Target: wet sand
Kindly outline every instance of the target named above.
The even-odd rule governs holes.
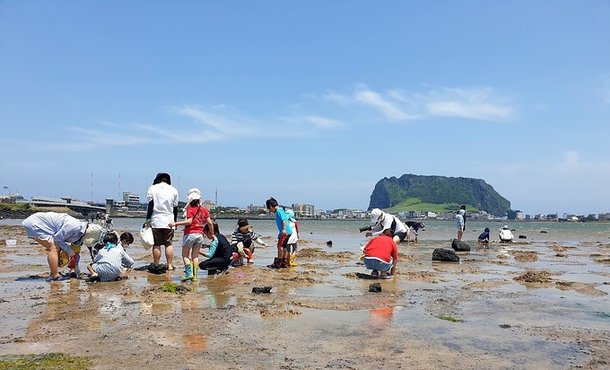
[[[399,273],[391,280],[361,280],[354,273],[366,271],[353,252],[333,250],[311,242],[302,242],[296,268],[273,270],[263,267],[274,259],[275,248],[256,250],[256,264],[232,269],[225,275],[207,277],[203,272],[198,283],[182,284],[191,290],[181,294],[167,293],[158,288],[169,280],[178,284],[181,271],[160,275],[130,270],[125,281],[91,284],[76,279],[50,283],[38,277],[49,273],[43,250],[25,237],[23,227],[0,226],[0,285],[3,293],[0,302],[0,355],[36,354],[58,352],[90,358],[93,369],[137,368],[176,369],[210,368],[214,369],[269,368],[300,369],[455,368],[610,369],[610,243],[593,242],[568,247],[553,242],[496,244],[481,249],[472,242],[473,251],[460,253],[461,263],[431,262],[433,248],[450,247],[450,241],[400,245]],[[128,250],[140,266],[151,261],[146,251],[134,246]],[[272,286],[271,294],[252,294],[252,287]],[[369,284],[381,283],[382,293],[369,293]],[[4,239],[17,239],[16,246],[6,246]],[[84,256],[81,268],[90,260]]]

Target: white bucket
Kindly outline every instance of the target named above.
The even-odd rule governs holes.
[[[9,246],[15,246],[17,241],[14,239],[8,239],[6,240],[5,241],[6,245]]]

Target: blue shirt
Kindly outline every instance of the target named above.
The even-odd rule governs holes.
[[[279,207],[278,207],[275,213],[276,222],[279,232],[279,234],[281,234],[285,223],[286,227],[286,234],[288,235],[292,234],[292,229],[291,229],[288,221],[288,217],[286,213],[283,208]]]

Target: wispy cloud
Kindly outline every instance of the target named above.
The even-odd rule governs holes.
[[[352,104],[371,108],[379,112],[385,118],[390,121],[405,121],[430,117],[454,117],[487,121],[503,121],[509,119],[514,115],[515,109],[508,98],[500,96],[494,89],[489,87],[479,88],[429,88],[425,90],[408,93],[396,88],[383,92],[375,91],[363,86],[358,86],[353,92],[342,95],[336,92],[329,92],[324,95],[325,100],[343,105]]]
[[[514,109],[507,103],[505,98],[499,98],[492,88],[474,88],[470,89],[454,88],[449,88],[435,89],[429,92],[426,107],[427,112],[434,116],[442,116],[457,117],[488,121],[500,121],[508,119],[513,115]]]
[[[345,123],[340,121],[319,116],[306,116],[302,117],[302,121],[310,124],[316,127],[323,128],[337,128],[346,127]]]
[[[226,106],[217,106],[208,108],[190,105],[171,107],[168,111],[174,116],[170,118],[172,124],[134,123],[121,124],[105,121],[96,124],[95,128],[85,127],[69,127],[64,129],[69,140],[52,143],[44,147],[54,150],[68,152],[84,152],[103,147],[130,145],[140,145],[162,141],[167,144],[196,143],[227,141],[243,138],[291,138],[315,135],[315,131],[340,128],[346,125],[340,121],[318,115],[307,115],[295,116],[288,119],[279,116],[266,119],[256,119],[239,114],[236,110]],[[284,126],[287,121],[296,125],[290,130],[285,130]]]
[[[379,111],[388,119],[394,121],[402,121],[412,119],[410,115],[403,111],[392,101],[383,97],[381,94],[367,89],[362,89],[355,92],[354,97],[355,101],[359,103],[373,108]]]

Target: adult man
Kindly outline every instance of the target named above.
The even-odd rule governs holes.
[[[177,222],[178,202],[178,191],[171,184],[171,178],[169,174],[165,173],[158,173],[147,193],[148,204],[147,215],[147,223],[150,223],[153,232],[154,244],[152,252],[153,256],[153,263],[159,264],[161,256],[161,246],[165,246],[165,253],[168,270],[173,270],[173,250],[172,241],[174,234],[174,229],[169,227],[169,224]]]

